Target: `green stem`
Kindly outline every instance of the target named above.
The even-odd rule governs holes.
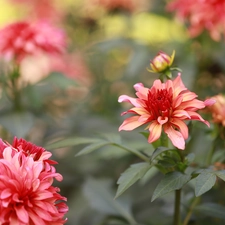
[[[188,223],[192,214],[192,212],[195,206],[199,201],[200,198],[198,197],[194,199],[190,207],[186,216],[182,225],[188,225]]]
[[[175,192],[175,199],[174,214],[174,221],[173,225],[180,225],[180,207],[181,193],[181,189],[177,190]]]
[[[206,163],[208,165],[206,166],[211,165],[213,155],[215,151],[216,147],[215,143],[213,143],[212,148],[211,148],[207,157]]]
[[[116,143],[112,143],[113,145],[125,150],[134,154],[140,158],[141,159],[149,163],[150,163],[150,159],[141,153],[137,151],[132,150]]]

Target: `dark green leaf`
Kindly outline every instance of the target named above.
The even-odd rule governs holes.
[[[216,181],[216,175],[210,172],[204,171],[198,175],[195,179],[195,195],[198,196],[199,196],[210,190],[214,185]]]
[[[96,210],[98,210],[104,213],[115,215],[120,215],[127,220],[131,224],[137,224],[134,219],[131,213],[131,205],[127,202],[121,200],[115,200],[113,197],[113,193],[110,187],[110,183],[105,180],[97,180],[90,178],[88,178],[85,183],[84,186],[83,190],[85,195],[89,201],[92,207]]]
[[[156,148],[151,157],[151,161],[152,161],[159,155],[163,152],[168,151],[173,149],[169,148],[161,146],[161,147]]]
[[[157,186],[154,192],[152,197],[152,201],[153,201],[157,198],[166,194],[172,191],[177,190],[183,187],[191,178],[191,176],[186,174],[184,174],[176,171],[174,172],[167,173]]]
[[[131,165],[120,177],[117,183],[119,185],[115,198],[116,198],[119,196],[132,185],[138,180],[142,178],[151,167],[152,166],[148,163],[144,162],[143,163],[139,163]]]

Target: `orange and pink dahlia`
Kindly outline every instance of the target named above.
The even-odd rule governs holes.
[[[61,54],[64,50],[66,45],[65,36],[64,32],[60,29],[54,27],[46,22],[40,22],[30,23],[25,21],[23,22],[19,22],[13,23],[7,26],[0,30],[0,57],[9,60],[15,60],[19,62],[25,57],[29,55],[38,55],[39,53],[56,54]]]
[[[29,142],[26,148],[24,140],[18,149],[3,143],[1,139],[0,142],[1,156],[0,161],[0,224],[7,224],[34,225],[39,224],[46,225],[50,224],[55,225],[61,225],[65,223],[67,219],[63,219],[64,215],[67,213],[68,209],[67,205],[65,204],[66,198],[59,194],[59,188],[52,186],[54,179],[61,181],[63,177],[53,169],[49,170],[45,165],[42,160],[35,160],[33,153],[29,155],[28,150]],[[23,147],[27,150],[23,151]]]
[[[187,0],[189,1],[183,0],[174,0],[168,3],[167,7],[169,11],[175,11],[178,18],[188,22],[189,24],[189,31],[191,36],[193,37],[197,36],[206,30],[210,33],[211,38],[218,42],[221,38],[221,34],[225,34],[225,0]]]
[[[118,102],[130,102],[134,107],[122,113],[122,115],[128,114],[130,113],[135,115],[126,119],[119,128],[119,131],[123,130],[130,131],[142,125],[147,124],[147,129],[149,130],[150,134],[148,138],[148,142],[151,143],[160,138],[162,131],[166,133],[174,146],[183,150],[185,147],[185,141],[188,137],[188,128],[184,121],[187,120],[197,120],[202,122],[209,126],[209,123],[202,118],[196,111],[214,103],[214,100],[207,100],[204,102],[196,99],[197,95],[186,88],[182,82],[180,74],[173,80],[168,80],[163,84],[159,79],[154,81],[153,85],[150,89],[145,87],[140,83],[135,84],[134,87],[137,92],[136,93],[137,98],[130,97],[126,95],[120,95]]]

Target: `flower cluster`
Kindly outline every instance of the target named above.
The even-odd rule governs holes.
[[[135,84],[134,87],[136,91],[137,98],[133,98],[126,95],[119,96],[119,102],[130,102],[134,107],[129,110],[122,113],[124,115],[130,113],[135,115],[126,119],[119,128],[119,131],[123,130],[130,131],[144,124],[148,124],[147,128],[150,133],[148,140],[149,144],[160,138],[163,129],[173,144],[173,145],[182,150],[185,148],[185,141],[188,137],[188,128],[184,121],[185,120],[197,120],[202,122],[209,126],[209,123],[202,118],[196,111],[214,103],[214,100],[207,100],[204,102],[196,99],[197,95],[186,88],[181,80],[181,76],[179,73],[175,80],[168,80],[163,84],[159,79],[154,81],[153,85],[150,89],[145,87],[140,83]]]
[[[59,188],[52,186],[53,180],[55,179],[61,182],[62,176],[54,170],[56,169],[51,165],[57,163],[49,159],[52,154],[44,149],[22,139],[15,138],[12,145],[5,143],[0,139],[0,213],[0,224],[11,224],[30,225],[41,224],[45,225],[49,224],[56,225],[61,225],[67,221],[63,218],[68,209],[67,205],[65,204],[66,198],[59,194]]]
[[[172,11],[176,11],[177,17],[180,19],[185,20],[189,22],[189,30],[192,37],[198,36],[200,34],[205,30],[209,31],[211,38],[218,42],[222,36],[220,35],[225,33],[225,0],[187,0],[189,1],[183,0],[174,0],[168,4],[168,10]]]
[[[7,26],[0,30],[0,56],[8,60],[15,60],[19,62],[25,57],[29,55],[36,55],[40,53],[54,54],[63,53],[65,46],[65,35],[63,31],[50,25],[50,24],[46,22],[42,22],[30,23],[25,21],[23,22],[19,22],[13,23]]]

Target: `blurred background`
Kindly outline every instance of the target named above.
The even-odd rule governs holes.
[[[144,152],[153,150],[142,135],[136,130],[131,132],[118,132],[118,128],[124,119],[119,115],[127,109],[127,104],[118,104],[118,97],[123,94],[134,96],[133,85],[139,81],[150,87],[158,75],[147,72],[150,62],[160,50],[170,55],[176,50],[174,65],[182,69],[182,79],[186,86],[191,90],[196,92],[201,100],[219,93],[224,93],[225,85],[224,42],[215,42],[204,32],[196,38],[190,38],[184,23],[174,17],[174,13],[168,11],[166,6],[167,2],[162,0],[0,0],[0,26],[3,27],[10,23],[18,21],[34,21],[41,20],[50,22],[65,32],[67,47],[65,53],[58,57],[28,57],[21,62],[21,78],[24,85],[21,89],[22,101],[25,109],[19,112],[14,110],[11,102],[4,91],[3,82],[1,83],[0,114],[0,130],[1,138],[10,142],[15,136],[24,138],[51,151],[55,160],[59,162],[56,170],[64,176],[63,182],[54,184],[61,188],[61,194],[67,197],[69,206],[68,225],[120,225],[124,224],[157,225],[171,224],[173,193],[151,203],[152,193],[161,177],[154,169],[142,179],[139,183],[134,185],[115,201],[114,197],[117,187],[116,183],[121,173],[132,164],[140,161],[137,157],[114,146],[103,147],[93,153],[77,157],[74,156],[86,145],[73,140],[80,137],[91,138],[103,137],[107,139],[119,141]],[[210,136],[202,142],[204,135],[201,130],[204,126],[196,125],[191,143],[199,151],[198,158],[204,157],[204,150],[208,150],[210,143]],[[195,223],[195,215],[190,224],[224,224],[219,219],[215,220],[207,217],[199,212],[199,223]],[[67,139],[66,145],[54,147],[54,142]],[[212,190],[207,198],[213,197],[218,199],[217,190]],[[191,194],[183,196],[184,202],[191,198]],[[0,69],[0,74],[5,72]]]

